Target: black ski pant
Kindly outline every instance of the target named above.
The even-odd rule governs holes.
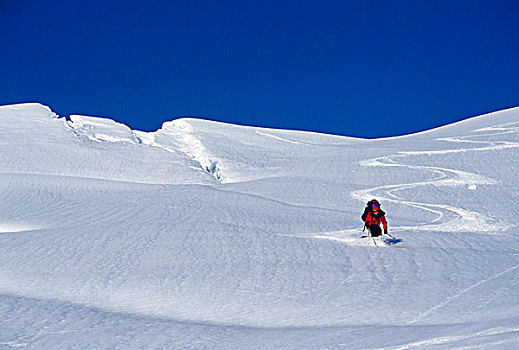
[[[373,226],[368,226],[368,228],[370,232],[372,237],[377,237],[382,235],[382,231],[379,225],[371,225]]]

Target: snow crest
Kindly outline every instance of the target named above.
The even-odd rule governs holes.
[[[201,140],[194,135],[194,130],[187,120],[180,119],[164,123],[161,129],[154,134],[161,138],[161,142],[156,142],[152,145],[169,150],[173,150],[177,152],[181,152],[187,156],[192,158],[200,164],[200,167],[216,178],[218,180],[222,180],[221,165],[220,161],[211,156],[210,152],[205,148]]]
[[[71,115],[67,124],[76,134],[79,138],[86,139],[93,141],[110,142],[124,142],[137,144],[141,142],[139,139],[130,128],[125,125],[106,118],[95,117],[76,115]]]
[[[186,156],[198,163],[200,168],[211,175],[218,180],[222,180],[221,165],[219,161],[210,156],[210,154],[199,139],[194,135],[192,126],[186,120],[176,120],[164,123],[162,128],[155,132],[144,132],[131,129],[125,125],[106,118],[93,117],[76,115],[71,115],[67,124],[79,138],[96,142],[129,143],[136,145],[143,145],[158,148],[173,153]]]

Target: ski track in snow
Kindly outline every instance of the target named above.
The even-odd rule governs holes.
[[[412,349],[424,347],[435,347],[437,346],[442,348],[457,349],[465,349],[488,348],[491,346],[503,346],[510,343],[517,343],[517,336],[512,335],[515,333],[519,333],[519,327],[497,327],[495,328],[487,329],[483,331],[476,332],[455,336],[448,336],[436,337],[419,341],[413,342],[407,344],[396,346],[377,348],[372,348],[372,350],[378,349],[391,350],[399,350]],[[463,345],[457,346],[454,344],[462,341],[473,340],[478,338],[482,338],[479,341],[480,345],[469,344],[471,346]],[[483,342],[483,339],[486,338],[500,335],[508,335],[508,337],[503,340],[491,341],[487,341]]]
[[[370,167],[403,167],[414,170],[428,170],[437,176],[432,180],[382,186],[352,192],[351,197],[365,202],[376,197],[379,201],[393,202],[410,206],[434,213],[437,217],[429,222],[414,226],[394,226],[394,231],[415,231],[468,232],[474,231],[491,233],[508,228],[508,224],[494,220],[481,213],[447,205],[418,202],[406,200],[397,195],[396,192],[406,189],[424,186],[466,186],[473,191],[479,185],[492,185],[498,182],[480,175],[454,169],[438,167],[405,164],[402,160],[409,156],[424,155],[435,155],[465,152],[477,152],[499,150],[519,147],[519,142],[499,141],[479,141],[467,139],[472,136],[493,136],[519,132],[519,128],[515,122],[498,127],[497,132],[453,138],[440,138],[436,140],[457,143],[469,143],[484,146],[480,147],[422,151],[402,151],[398,154],[361,161],[359,164]],[[443,219],[454,214],[454,218],[447,220]],[[484,130],[497,130],[489,128]]]
[[[518,264],[510,268],[500,272],[488,278],[481,280],[449,297],[441,303],[436,305],[420,314],[418,317],[408,323],[410,325],[414,324],[423,319],[428,315],[433,312],[443,307],[459,297],[473,289],[478,287],[483,284],[494,280],[506,274],[507,274],[516,269],[519,268],[519,264]]]
[[[471,137],[492,136],[519,133],[519,123],[508,123],[492,128],[477,129],[475,132],[492,132],[475,134],[469,136],[441,138],[435,140],[456,143],[467,143],[479,146],[473,148],[461,148],[438,150],[412,151],[401,151],[397,154],[360,161],[361,165],[369,167],[401,167],[418,171],[428,170],[436,176],[431,180],[380,186],[351,192],[351,197],[365,203],[373,198],[377,198],[380,202],[392,202],[417,208],[435,214],[436,218],[428,222],[424,222],[413,226],[391,226],[392,232],[404,232],[415,231],[430,232],[434,231],[443,232],[483,232],[491,234],[508,229],[511,225],[503,222],[499,222],[481,213],[447,205],[419,202],[407,200],[397,195],[398,191],[425,186],[465,186],[471,190],[477,189],[477,185],[495,185],[498,181],[476,174],[454,169],[421,165],[407,165],[402,161],[409,156],[445,154],[467,152],[480,152],[506,149],[519,147],[519,142],[499,141],[479,141],[467,139]],[[327,239],[350,245],[372,245],[372,241],[363,240],[359,238],[359,229],[354,228],[339,231],[315,233],[312,237],[319,239]]]

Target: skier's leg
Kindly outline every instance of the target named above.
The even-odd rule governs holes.
[[[371,226],[370,225],[370,229],[372,237],[377,237],[382,235],[382,231],[380,227],[381,226],[375,225]]]

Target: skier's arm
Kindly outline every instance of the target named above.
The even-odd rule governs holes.
[[[381,219],[381,222],[382,220],[384,230],[387,230],[388,229],[387,225],[387,221],[384,215]]]

